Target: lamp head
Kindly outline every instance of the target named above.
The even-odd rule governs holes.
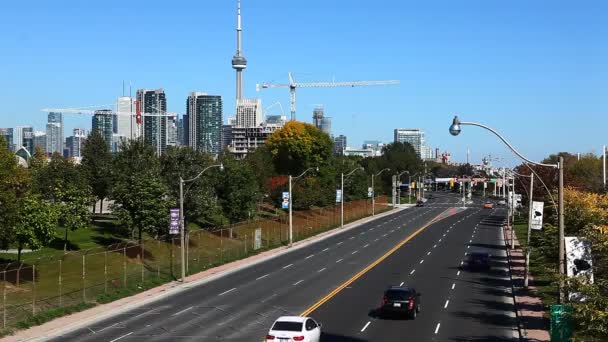
[[[460,123],[460,119],[459,121],[458,116],[455,116],[453,120],[453,122],[449,129],[451,135],[456,136],[460,134],[461,130]]]
[[[220,163],[220,167],[219,165],[220,171],[224,171],[224,167],[223,163]]]

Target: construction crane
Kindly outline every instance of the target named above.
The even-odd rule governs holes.
[[[268,83],[256,84],[256,91],[259,91],[263,89],[276,88],[288,88],[290,91],[290,102],[291,120],[296,120],[296,88],[320,88],[343,87],[371,86],[386,85],[395,85],[400,83],[400,80],[373,81],[361,81],[339,82],[323,82],[301,83],[296,83],[291,72],[288,74],[289,80],[289,84],[276,84]]]

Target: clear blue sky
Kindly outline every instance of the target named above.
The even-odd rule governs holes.
[[[369,1],[349,0],[243,0],[244,53],[250,63],[244,73],[245,97],[261,96],[266,106],[280,100],[288,116],[288,90],[282,89],[255,92],[255,84],[264,81],[286,82],[288,70],[294,72],[298,81],[400,79],[400,86],[322,89],[301,89],[298,93],[298,118],[310,122],[314,104],[325,104],[327,114],[333,118],[333,134],[346,134],[352,147],[367,139],[391,141],[394,127],[424,128],[430,145],[449,150],[458,161],[465,158],[466,147],[470,145],[473,162],[490,153],[514,160],[498,140],[481,130],[469,127],[457,138],[448,135],[448,127],[455,112],[464,120],[484,122],[499,129],[531,158],[538,159],[557,150],[599,153],[602,144],[608,143],[608,1],[469,0],[421,1],[385,0]],[[173,1],[36,1],[5,1],[0,12],[0,127],[30,124],[42,130],[47,118],[39,109],[46,107],[75,107],[113,103],[122,91],[122,80],[133,83],[134,88],[166,88],[169,111],[184,113],[187,92],[197,90],[224,96],[225,118],[234,112],[234,73],[229,64],[235,49],[235,0]],[[90,128],[90,118],[66,116],[66,137],[74,126]]]

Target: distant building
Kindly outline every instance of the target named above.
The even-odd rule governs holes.
[[[23,142],[22,147],[23,147],[32,155],[34,155],[34,146],[35,148],[34,141],[34,132],[32,127],[28,127],[30,128],[24,128],[22,134],[23,138]]]
[[[335,154],[339,154],[341,155],[345,149],[347,145],[347,137],[343,135],[338,135],[340,136],[334,137],[334,152]]]
[[[48,115],[48,121],[46,127],[46,152],[49,154],[58,153],[63,154],[64,145],[63,120],[62,113],[54,112],[50,112]],[[33,153],[30,149],[30,153],[34,154]]]
[[[173,113],[166,113],[169,114],[174,114],[170,116],[167,116],[167,143],[166,141],[167,146],[177,146],[179,145],[178,136],[178,118],[177,114]]]
[[[179,117],[178,115],[177,133],[178,145],[183,146],[187,146],[187,144],[184,144],[185,139],[184,124],[184,118],[188,116],[186,115],[182,115],[182,117]]]
[[[433,152],[433,150],[431,147],[424,145],[421,148],[421,156],[420,156],[422,160],[435,160]]]
[[[229,149],[229,148],[232,143],[232,129],[236,124],[236,117],[229,117],[228,119],[228,123],[222,125],[222,150],[224,150]]]
[[[259,147],[265,144],[266,140],[277,130],[283,126],[277,125],[272,125],[265,124],[255,127],[247,127],[231,126],[231,142],[228,148],[230,152],[234,154],[237,159],[244,159],[248,153],[252,152]]]
[[[287,116],[281,115],[267,115],[266,118],[265,123],[268,124],[273,125],[277,125],[284,126],[287,121]]]
[[[394,130],[394,142],[407,143],[411,144],[418,155],[422,160],[426,156],[428,152],[425,146],[425,134],[422,130],[418,129],[406,129],[400,128]]]
[[[46,154],[47,154],[46,148],[47,144],[46,139],[46,133],[43,131],[35,131],[33,134],[33,143],[34,147],[32,152],[32,156],[37,148],[38,148]]]
[[[313,111],[313,124],[324,132],[329,135],[331,135],[331,119],[330,117],[326,117],[324,111],[324,107],[320,106],[317,106]]]
[[[221,152],[222,147],[223,111],[223,104],[221,96],[198,92],[192,92],[188,97],[186,105],[187,106],[188,130],[188,143],[193,149],[217,155]]]
[[[113,130],[113,110],[95,110],[92,120],[92,130],[97,130],[103,137],[107,145],[109,151],[114,151],[115,142]]]
[[[142,134],[144,141],[152,146],[156,151],[159,156],[165,152],[167,144],[167,119],[166,115],[167,106],[165,93],[163,89],[150,90],[144,89],[138,89],[136,94],[138,109],[139,113],[147,113],[155,115],[144,115],[142,121]]]
[[[123,96],[117,98],[117,111],[114,130],[115,134],[126,139],[137,139],[140,135],[138,128],[136,117],[136,104],[134,98],[127,96]]]
[[[13,142],[14,150],[15,152],[19,150],[20,148],[25,146],[25,142],[24,140],[26,131],[27,132],[33,132],[33,127],[31,126],[18,126],[14,129],[13,134]],[[30,150],[28,150],[29,154]]]
[[[344,156],[358,156],[366,158],[376,156],[376,152],[374,149],[370,148],[364,148],[358,149],[350,147],[346,147],[342,152]]]
[[[0,136],[4,138],[6,145],[6,146],[10,151],[14,151],[13,144],[13,128],[0,128]]]
[[[237,99],[236,126],[241,127],[247,128],[252,127],[256,127],[260,126],[263,122],[262,106],[261,99]]]
[[[86,139],[86,133],[85,129],[77,128],[73,130],[73,135],[68,137],[66,140],[66,145],[68,152],[68,157],[78,158],[82,158],[82,148]]]

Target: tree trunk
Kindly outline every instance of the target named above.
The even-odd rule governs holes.
[[[68,237],[68,229],[69,228],[65,227],[65,231],[64,246],[64,253],[68,252],[67,251]]]
[[[95,200],[93,205],[93,209],[92,213],[95,214],[96,214],[96,200]]]
[[[141,244],[142,240],[142,230],[140,227],[138,230],[139,237],[138,238],[139,243]]]
[[[103,196],[100,200],[100,214],[103,214],[103,203],[104,199]]]
[[[17,262],[20,262],[21,260],[22,246],[20,243],[18,246],[18,251],[17,255],[18,257]]]

